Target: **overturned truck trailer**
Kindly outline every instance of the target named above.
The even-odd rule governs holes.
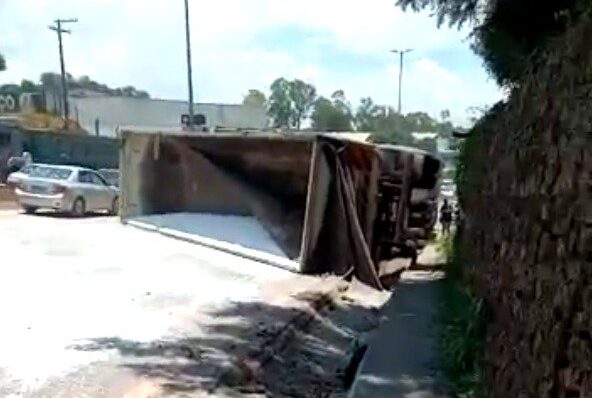
[[[384,147],[321,135],[205,134],[142,132],[122,129],[121,134],[121,213],[122,221],[265,262],[306,273],[321,273],[352,274],[367,283],[380,289],[380,263],[397,256],[413,256],[429,233],[435,222],[439,161],[426,153],[399,147]]]

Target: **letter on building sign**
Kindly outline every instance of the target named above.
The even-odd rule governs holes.
[[[17,111],[18,110],[16,98],[11,94],[0,94],[0,114],[3,113],[12,113]]]

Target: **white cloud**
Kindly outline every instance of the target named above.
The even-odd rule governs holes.
[[[404,87],[404,108],[410,110],[426,110],[433,114],[444,108],[450,108],[457,121],[463,121],[467,106],[494,102],[500,95],[493,82],[486,82],[486,73],[477,66],[471,73],[446,68],[427,56],[435,50],[469,54],[468,44],[462,43],[467,33],[436,27],[436,21],[425,14],[404,13],[393,5],[394,0],[301,0],[296,3],[272,0],[190,0],[193,54],[197,98],[202,101],[238,102],[249,88],[265,89],[277,77],[299,77],[314,84],[326,95],[339,88],[343,88],[355,104],[361,96],[371,96],[380,102],[396,103],[396,60],[388,51],[393,48],[411,47],[417,50],[406,64]],[[80,22],[71,26],[73,33],[65,38],[65,49],[68,71],[75,75],[86,75],[111,85],[131,84],[150,91],[154,96],[168,98],[185,98],[186,90],[183,0],[0,0],[0,51],[6,55],[9,70],[0,74],[0,83],[36,77],[45,70],[59,70],[56,36],[46,28],[57,17],[78,17]],[[286,27],[319,33],[309,43],[308,57],[298,52],[291,46],[269,49],[259,43],[260,37]],[[378,67],[367,70],[336,68],[334,64],[320,61],[317,52],[328,48],[361,59],[367,58],[379,63]]]

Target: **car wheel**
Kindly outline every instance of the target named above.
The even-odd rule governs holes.
[[[31,214],[35,213],[35,211],[39,208],[32,206],[24,206],[23,209],[26,214]]]
[[[79,197],[75,199],[75,200],[72,207],[71,214],[76,217],[80,217],[84,216],[86,212],[84,199],[80,197]]]
[[[112,202],[111,211],[110,210],[111,215],[118,215],[119,211],[119,201],[118,197],[115,197]]]

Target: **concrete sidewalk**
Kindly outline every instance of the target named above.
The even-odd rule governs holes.
[[[383,309],[384,317],[381,325],[368,341],[368,350],[361,364],[354,382],[348,396],[350,398],[399,398],[437,398],[450,396],[444,392],[443,384],[437,375],[437,328],[435,324],[437,320],[439,284],[444,274],[438,272],[420,271],[408,271],[403,274],[401,279],[394,289],[392,297]]]

